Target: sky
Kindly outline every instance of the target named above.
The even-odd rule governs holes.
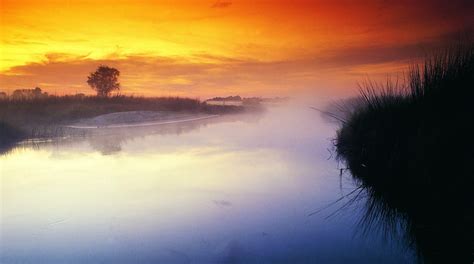
[[[16,89],[40,87],[51,94],[95,93],[86,83],[87,75],[102,64],[120,69],[121,93],[145,96],[185,96],[202,98],[231,95],[254,96],[290,96],[297,93],[305,93],[341,95],[357,90],[357,83],[366,79],[380,80],[402,74],[408,64],[432,50],[456,40],[459,36],[471,33],[474,22],[474,1],[456,0],[422,0],[418,1],[392,0],[335,1],[323,0],[303,1],[264,0],[191,0],[173,1],[129,0],[0,0],[0,91],[11,92]]]

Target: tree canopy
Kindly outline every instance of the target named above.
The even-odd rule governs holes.
[[[114,68],[103,65],[100,65],[95,72],[91,73],[88,77],[87,83],[91,86],[92,89],[96,91],[98,96],[103,97],[107,97],[112,91],[120,89],[120,83],[118,82],[118,78],[120,74],[120,71]]]

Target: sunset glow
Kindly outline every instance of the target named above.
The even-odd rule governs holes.
[[[455,38],[459,33],[467,30],[464,25],[473,25],[472,4],[467,1],[446,5],[439,1],[378,1],[258,1],[242,0],[162,1],[132,0],[110,1],[72,0],[68,1],[50,0],[0,0],[0,90],[10,92],[14,89],[40,87],[49,92],[59,94],[94,93],[86,84],[86,75],[102,63],[118,68],[121,72],[122,93],[150,96],[175,95],[202,97],[235,94],[247,96],[286,96],[297,91],[328,93],[341,93],[354,89],[356,82],[368,74],[376,78],[402,70],[408,59],[421,55],[425,49],[436,47]]]
[[[474,131],[474,0],[0,0],[0,264],[99,263],[103,264],[186,263],[355,263],[473,263],[472,230],[474,206],[472,202]]]

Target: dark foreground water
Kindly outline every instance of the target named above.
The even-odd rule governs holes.
[[[386,235],[379,229],[358,224],[363,212],[364,200],[358,200],[340,210],[350,199],[345,199],[315,214],[311,213],[332,203],[355,188],[348,175],[339,178],[341,168],[328,151],[332,146],[331,139],[335,137],[336,126],[325,122],[317,112],[303,106],[271,107],[266,113],[223,117],[202,121],[167,126],[94,131],[87,137],[47,143],[21,146],[0,157],[0,190],[1,194],[0,263],[411,263],[413,255],[397,237]]]

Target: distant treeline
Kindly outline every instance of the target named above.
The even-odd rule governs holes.
[[[0,100],[7,100],[5,99],[14,100],[29,100],[43,98],[49,97],[48,93],[42,91],[41,88],[37,87],[33,89],[18,89],[14,91],[13,92],[10,96],[6,93],[4,92],[0,92]]]
[[[216,97],[206,100],[209,101],[242,101],[242,97],[238,95],[234,96],[222,97]]]
[[[289,100],[289,98],[287,97],[280,97],[268,98],[256,97],[252,97],[242,98],[241,96],[237,95],[236,96],[220,97],[216,97],[206,100],[207,101],[240,101],[245,103],[246,102],[281,102]]]

